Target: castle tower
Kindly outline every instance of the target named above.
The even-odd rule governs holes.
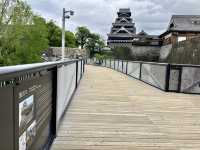
[[[109,47],[113,48],[117,46],[122,46],[122,47],[126,46],[129,47],[133,44],[132,43],[134,36],[136,33],[135,23],[133,23],[133,21],[131,17],[131,12],[129,8],[121,9],[119,9],[118,16],[115,21],[116,22],[112,24],[111,32],[108,34],[108,38],[107,42]]]

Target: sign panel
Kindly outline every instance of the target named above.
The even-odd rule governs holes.
[[[42,149],[46,146],[50,139],[52,135],[52,101],[53,91],[52,72],[50,71],[41,75],[41,74],[35,77],[23,80],[14,88],[16,103],[16,109],[18,109],[18,111],[16,111],[16,117],[18,117],[18,122],[16,122],[15,127],[18,128],[18,129],[15,136],[17,140],[18,137],[16,148],[17,147],[21,150],[25,150],[29,149],[32,150],[38,149]]]

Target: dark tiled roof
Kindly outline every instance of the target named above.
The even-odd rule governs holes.
[[[123,8],[119,9],[119,12],[123,12],[122,13],[126,12],[130,12],[130,8]]]
[[[108,37],[133,37],[133,34],[119,33],[115,34],[108,34]]]
[[[200,33],[200,15],[173,15],[170,22],[168,29],[168,31],[199,31]]]

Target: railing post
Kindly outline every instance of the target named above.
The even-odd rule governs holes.
[[[111,67],[111,58],[109,59],[110,61],[110,69]]]
[[[124,64],[124,60],[122,60],[122,74],[123,72]]]
[[[126,69],[126,74],[128,74],[128,62],[127,60]]]
[[[166,83],[165,87],[165,91],[169,92],[167,91],[169,91],[169,87],[170,75],[171,65],[169,63],[167,66],[166,72],[166,76],[165,85]]]
[[[58,67],[58,66],[54,68],[56,69],[53,69],[52,74],[53,74],[52,85],[53,90],[51,91],[53,92],[52,95],[52,121],[51,125],[53,137],[54,139],[57,135],[57,100],[58,92],[57,94],[58,79],[58,75],[57,77],[58,73]]]
[[[118,61],[118,65],[117,69],[119,72],[119,58]]]
[[[84,59],[83,64],[83,73],[85,73],[85,63],[86,63]]]
[[[81,69],[80,74],[81,72],[81,79],[82,77],[82,68],[83,70],[82,65],[82,59],[81,61]]]
[[[115,69],[115,58],[114,60],[114,71]]]
[[[140,69],[139,80],[143,80],[141,79],[142,77],[142,62],[140,62]]]
[[[76,62],[76,84],[75,88],[77,89],[78,85],[78,59]]]
[[[180,93],[181,92],[182,78],[183,67],[181,65],[180,70],[179,78],[178,85],[178,92]]]

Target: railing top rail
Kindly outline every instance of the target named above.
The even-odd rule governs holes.
[[[187,67],[196,67],[200,68],[200,65],[188,64],[177,64],[173,63],[170,65],[174,66]]]
[[[110,59],[112,60],[115,61],[113,60],[119,61],[117,60],[121,61],[125,61],[135,63],[151,64],[154,65],[169,65],[169,64],[173,66],[189,67],[200,67],[200,65],[188,64],[181,64],[171,63],[167,63],[153,62],[138,61],[126,60],[114,59]]]
[[[30,73],[43,70],[48,69],[54,68],[54,67],[58,66],[58,67],[63,65],[67,65],[77,61],[80,59],[75,59],[73,60],[62,61],[50,62],[38,63],[30,64],[20,65],[12,66],[0,67],[0,80],[5,80],[5,78],[8,79],[6,78],[11,78],[11,77],[20,75],[28,72]]]
[[[152,62],[138,61],[126,60],[114,59],[110,59],[113,60],[115,60],[119,61],[117,60],[121,61],[125,61],[134,63],[138,63],[149,64],[162,65],[168,65],[170,63],[164,63]]]
[[[141,61],[141,63],[146,64],[159,65],[163,65],[166,66],[170,64],[168,63],[163,63],[151,62],[147,62]]]

